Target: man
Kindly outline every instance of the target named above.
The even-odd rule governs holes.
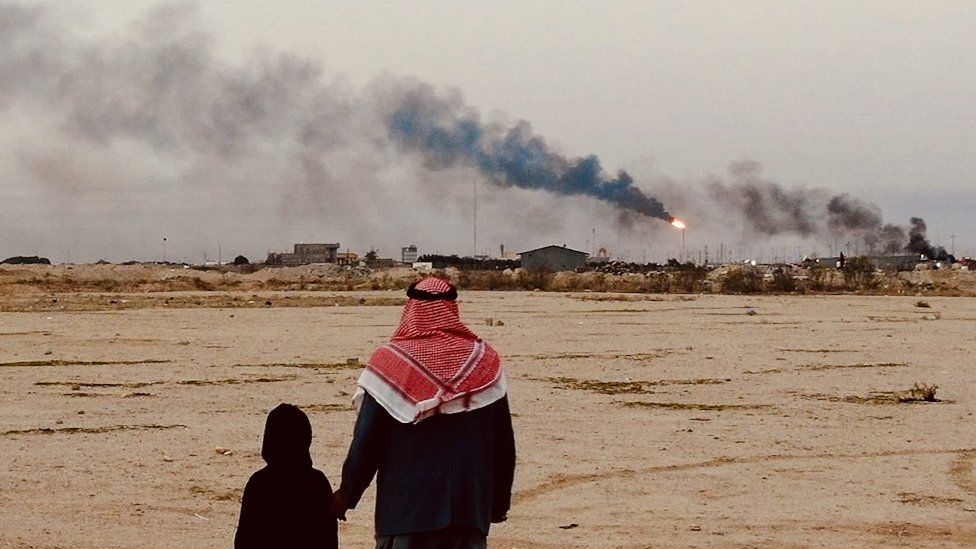
[[[505,521],[509,510],[515,463],[515,446],[504,377],[497,352],[460,321],[455,287],[440,279],[430,277],[410,287],[400,326],[389,342],[374,353],[359,380],[354,402],[360,408],[353,438],[342,472],[342,482],[333,499],[333,512],[344,521],[346,510],[355,507],[375,474],[377,478],[375,522],[377,549],[420,549],[424,548],[465,549],[486,548],[490,524]]]

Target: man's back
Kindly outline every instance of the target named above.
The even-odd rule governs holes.
[[[453,526],[471,526],[487,534],[490,522],[504,517],[510,504],[515,458],[514,440],[507,397],[480,409],[454,414],[439,414],[417,423],[401,423],[392,418],[371,396],[366,395],[362,403],[350,452],[343,469],[342,493],[354,506],[376,472],[377,479],[376,532],[380,536],[436,530]]]

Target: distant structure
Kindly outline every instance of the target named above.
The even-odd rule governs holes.
[[[401,247],[401,263],[412,264],[417,262],[418,256],[418,250],[416,245],[409,245],[411,246]]]
[[[912,270],[920,263],[924,263],[924,261],[919,255],[888,255],[886,256],[865,256],[875,267],[876,269],[888,271],[908,271]],[[850,258],[840,256],[836,257],[809,258],[804,261],[804,265],[816,265],[837,268],[841,268]]]
[[[507,251],[504,244],[500,244],[500,253],[499,258],[505,260],[517,260],[517,254],[511,251]]]
[[[610,259],[609,252],[605,247],[600,247],[595,257],[588,257],[588,263],[593,264],[600,264],[609,263]]]
[[[588,254],[562,246],[552,245],[519,253],[522,268],[531,271],[571,271],[586,265]]]
[[[357,265],[359,262],[359,255],[354,252],[347,251],[347,252],[337,252],[336,262],[340,265]]]
[[[923,262],[920,256],[916,255],[893,255],[889,256],[869,256],[868,258],[875,266],[878,269],[889,271],[909,271],[914,269],[918,264]]]
[[[336,263],[339,246],[339,243],[308,244],[302,243],[295,243],[293,253],[280,252],[273,252],[269,253],[266,261],[267,265],[290,266],[304,265],[318,263]]]

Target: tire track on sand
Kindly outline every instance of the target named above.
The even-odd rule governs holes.
[[[953,463],[950,473],[957,484],[969,493],[976,494],[976,479],[970,474],[976,461],[976,448],[912,449],[889,451],[854,453],[782,454],[771,454],[754,456],[732,457],[725,456],[703,461],[679,464],[654,466],[637,469],[618,469],[597,473],[575,474],[558,474],[535,486],[516,492],[514,499],[515,503],[522,503],[552,492],[592,482],[650,474],[712,468],[733,465],[773,462],[833,459],[841,460],[923,455],[956,454],[960,456]]]

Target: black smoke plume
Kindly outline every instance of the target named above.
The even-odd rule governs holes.
[[[822,192],[817,190],[799,189],[785,189],[777,183],[764,179],[761,174],[762,170],[761,163],[749,160],[731,163],[728,169],[732,183],[714,182],[708,186],[709,195],[719,206],[739,213],[744,221],[746,231],[756,236],[772,236],[784,234],[806,237],[815,235],[818,231],[818,221],[823,218],[817,215],[816,206],[822,199]]]
[[[841,240],[855,244],[868,253],[895,254],[912,250],[904,227],[884,222],[880,208],[845,194],[833,195],[824,188],[784,188],[781,184],[763,177],[761,164],[755,161],[747,160],[729,164],[730,182],[714,181],[707,186],[709,197],[723,212],[734,211],[743,223],[743,231],[755,237],[785,235],[819,239],[823,241]]]
[[[913,216],[910,220],[910,228],[908,234],[909,240],[905,250],[923,256],[929,259],[940,260],[946,260],[951,258],[944,247],[932,246],[927,239],[927,226],[923,219]]]
[[[533,133],[529,122],[523,120],[509,126],[482,122],[476,109],[464,103],[458,95],[438,95],[430,85],[419,84],[403,91],[394,109],[386,118],[389,136],[405,150],[422,154],[428,167],[436,169],[461,165],[474,167],[489,181],[498,185],[542,190],[563,195],[580,195],[595,198],[625,210],[668,221],[672,219],[660,201],[646,194],[635,186],[632,177],[621,169],[614,178],[606,175],[597,156],[591,155],[580,158],[570,158],[554,151],[540,135]]]

